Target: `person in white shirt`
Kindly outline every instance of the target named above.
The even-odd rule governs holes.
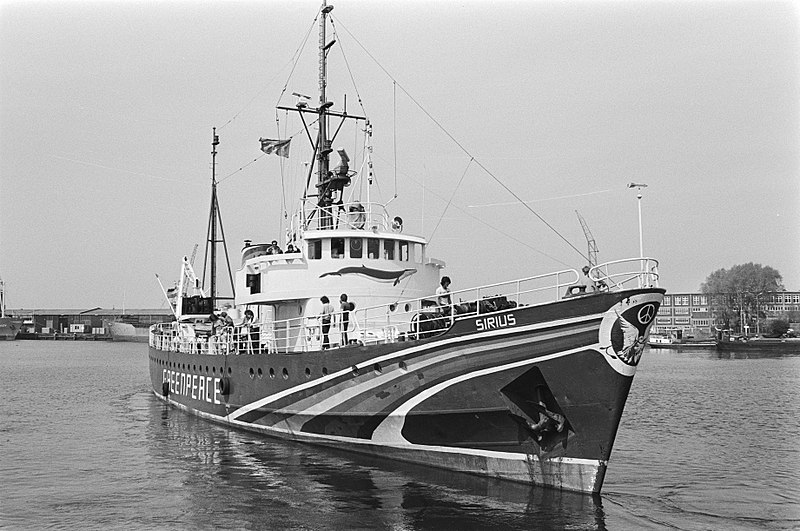
[[[319,314],[323,338],[322,350],[329,348],[329,337],[328,335],[330,330],[334,309],[327,296],[322,296],[320,299],[323,304],[321,313]]]
[[[443,276],[440,282],[440,286],[436,288],[437,301],[441,312],[447,315],[450,315],[451,299],[449,287],[452,282],[448,276]]]

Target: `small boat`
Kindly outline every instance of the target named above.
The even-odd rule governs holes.
[[[712,349],[716,348],[716,341],[710,338],[706,339],[689,336],[684,337],[683,330],[669,330],[665,333],[651,333],[648,340],[648,347],[659,349]]]
[[[6,315],[5,293],[5,286],[4,281],[0,278],[0,340],[12,340],[16,339],[21,329],[22,319],[12,317]]]
[[[723,335],[716,343],[716,347],[718,351],[736,353],[740,352],[756,354],[760,353],[767,354],[800,354],[800,338],[790,337],[776,338],[751,337],[730,335]]]
[[[122,342],[132,342],[147,343],[149,336],[149,325],[145,326],[136,326],[139,322],[130,322],[126,321],[125,316],[121,316],[120,318],[103,322],[113,341]]]
[[[277,108],[298,116],[315,157],[301,177],[305,188],[284,240],[261,243],[245,241],[233,282],[233,301],[218,296],[215,273],[218,220],[215,163],[219,136],[212,136],[210,243],[211,285],[206,288],[187,257],[182,259],[177,290],[165,293],[176,319],[149,328],[149,369],[154,395],[171,405],[214,422],[264,435],[463,472],[579,492],[600,493],[628,392],[665,290],[658,287],[658,261],[643,256],[544,273],[522,271],[519,277],[450,292],[442,261],[429,256],[426,238],[406,232],[402,218],[389,211],[389,205],[370,201],[372,127],[365,118],[335,107],[326,97],[328,49],[336,42],[325,39],[332,7],[323,3],[319,16],[319,104],[300,94],[296,105]],[[331,163],[331,121],[341,122],[357,120],[366,142],[358,172],[350,169],[349,154],[340,149],[338,166]],[[287,139],[260,139],[263,152],[288,157]]]

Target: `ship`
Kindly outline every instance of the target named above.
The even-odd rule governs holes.
[[[716,340],[712,338],[705,338],[700,335],[684,335],[683,329],[669,329],[661,333],[651,333],[649,337],[648,344],[651,348],[662,349],[716,349]]]
[[[216,282],[216,249],[225,242],[217,198],[216,154],[220,141],[215,128],[212,135],[211,196],[207,246],[210,287],[195,272],[191,260],[182,258],[176,290],[166,295],[176,318],[149,329],[149,372],[154,394],[169,405],[213,422],[263,435],[265,439],[278,438],[471,474],[584,493],[600,493],[631,384],[665,291],[658,286],[658,260],[644,256],[543,273],[528,272],[520,277],[462,290],[449,290],[444,262],[428,255],[428,240],[406,231],[402,217],[383,204],[356,194],[355,181],[371,182],[372,127],[367,119],[339,108],[327,98],[328,19],[334,6],[323,3],[319,16],[319,101],[300,95],[296,104],[277,107],[300,118],[315,158],[304,176],[306,187],[283,241],[245,242],[231,284],[231,298],[220,296]],[[355,119],[364,133],[363,161],[355,171],[345,150],[338,150],[338,166],[332,145],[341,123]],[[262,152],[279,156],[289,155],[287,139],[260,139]]]
[[[773,355],[793,355],[800,354],[800,338],[796,337],[777,337],[773,338],[761,337],[752,337],[732,335],[728,333],[721,333],[716,342],[716,349],[721,353],[740,353],[757,356],[762,355],[766,356]]]
[[[132,342],[147,343],[149,339],[149,326],[145,327],[136,326],[139,322],[127,322],[124,315],[121,318],[112,320],[104,321],[104,324],[113,341],[124,342]]]

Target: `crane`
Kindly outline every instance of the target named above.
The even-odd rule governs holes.
[[[196,255],[198,248],[199,244],[196,243],[194,246],[190,261],[190,265],[192,265],[193,266],[195,261]]]
[[[585,220],[577,210],[575,211],[577,216],[583,230],[588,246],[589,266],[592,267],[596,266],[598,262],[597,258],[598,250],[595,240]]]

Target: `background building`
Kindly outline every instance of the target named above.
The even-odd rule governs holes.
[[[682,330],[683,336],[712,337],[716,329],[721,329],[726,325],[717,309],[725,298],[733,308],[739,308],[739,294],[710,295],[697,292],[681,293],[667,293],[657,316],[652,333],[665,333],[675,330]],[[775,319],[785,319],[792,323],[797,323],[800,312],[800,291],[783,291],[781,292],[767,292],[756,296],[756,310],[743,315],[742,320],[748,333],[755,334],[757,330],[763,332],[765,323]],[[756,314],[760,316],[760,320],[756,321]]]

